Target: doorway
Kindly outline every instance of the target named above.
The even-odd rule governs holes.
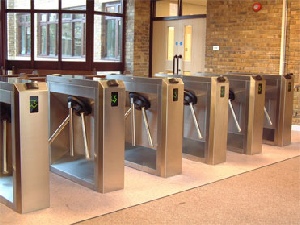
[[[198,72],[204,72],[205,64],[205,49],[206,27],[206,18],[195,18],[191,19],[174,20],[160,21],[153,21],[152,67],[152,74],[153,76],[158,73],[162,73],[186,75],[192,75]]]

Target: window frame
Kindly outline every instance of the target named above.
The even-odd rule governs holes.
[[[91,70],[108,71],[124,71],[125,49],[125,20],[126,4],[127,0],[121,0],[122,12],[120,13],[111,13],[94,11],[94,0],[86,0],[86,10],[74,9],[70,10],[66,9],[61,9],[61,0],[59,0],[59,9],[34,9],[34,1],[31,1],[31,9],[6,9],[6,1],[1,1],[1,27],[0,34],[2,38],[0,45],[2,50],[0,64],[5,67],[6,70],[11,70],[14,66],[15,68],[38,69],[44,69],[73,70],[86,70],[93,71]],[[100,14],[104,16],[120,17],[122,21],[122,41],[121,54],[119,62],[111,61],[113,62],[94,62],[93,57],[93,25],[93,19],[95,14]],[[9,13],[30,13],[31,17],[31,47],[31,54],[30,60],[22,61],[24,60],[8,60],[7,55],[7,34],[6,25],[7,21],[6,16]],[[34,40],[34,25],[35,19],[34,17],[35,13],[57,13],[58,17],[58,30],[56,31],[58,35],[58,40],[56,46],[56,54],[58,54],[58,61],[53,61],[35,59],[34,52],[35,41]],[[80,60],[76,61],[72,59],[72,61],[64,61],[62,54],[62,31],[62,16],[64,13],[79,14],[85,14],[86,18],[85,26],[86,32],[82,41],[86,41],[86,45],[82,45],[85,50],[85,61]],[[39,55],[40,51],[36,54]],[[86,40],[92,40],[89,42]],[[47,50],[48,52],[48,45]]]

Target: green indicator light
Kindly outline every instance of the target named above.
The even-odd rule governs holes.
[[[33,113],[38,112],[38,96],[30,96],[30,113]]]
[[[174,88],[173,91],[173,101],[178,101],[178,88]]]
[[[118,92],[111,92],[111,106],[113,107],[118,106]]]
[[[262,94],[262,83],[259,83],[258,86],[258,94]]]
[[[225,86],[221,86],[220,91],[220,97],[224,97],[225,95]]]

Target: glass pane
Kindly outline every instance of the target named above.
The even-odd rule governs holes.
[[[34,8],[37,9],[58,9],[59,7],[58,0],[34,0]]]
[[[123,6],[122,8],[123,1],[121,0],[95,0],[94,9],[96,11],[106,12],[111,13],[120,13],[124,12],[122,10]]]
[[[166,17],[177,16],[178,14],[178,1],[176,0],[161,0],[156,2],[156,17]]]
[[[62,0],[62,9],[67,10],[85,10],[86,8],[86,0],[72,0],[74,1],[68,0]]]
[[[7,16],[7,21],[8,25],[7,32],[7,36],[8,44],[7,42],[8,55],[8,59],[16,60],[30,60],[31,48],[31,33],[30,18],[30,14],[24,13],[8,13]]]
[[[122,32],[123,28],[122,26],[123,22],[121,17],[111,17],[105,16],[95,15],[94,20],[94,62],[121,62],[122,42]]]
[[[7,5],[7,9],[30,9],[30,0],[18,0],[20,1],[12,0],[6,0]]]
[[[182,16],[187,15],[204,14],[208,13],[207,12],[207,0],[182,0]]]
[[[42,60],[53,61],[57,61],[58,59],[58,48],[57,50],[58,42],[58,14],[54,13],[36,13],[35,16],[35,23],[34,28],[36,32],[35,38],[35,42],[34,55],[35,59],[40,61]]]
[[[62,17],[63,17],[62,26],[62,38],[61,36],[62,44],[62,59],[65,61],[85,61],[86,42],[85,15],[86,14],[63,14]]]
[[[173,27],[168,27],[168,36],[167,51],[167,59],[169,60],[173,60],[174,52],[174,41],[175,35],[174,37],[175,28]]]
[[[187,61],[191,61],[191,50],[192,34],[192,26],[190,25],[186,26],[185,25],[184,38],[184,59],[182,60]]]

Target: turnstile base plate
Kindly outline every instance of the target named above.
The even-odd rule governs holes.
[[[85,159],[84,156],[76,156],[72,157],[70,156],[68,157],[64,157],[62,158],[58,161],[51,165],[51,171],[66,178],[71,180],[84,186],[86,186],[92,189],[94,189],[94,161]]]
[[[136,169],[142,171],[152,174],[156,174],[156,151],[150,148],[149,148],[142,146],[126,146],[125,155],[125,165]]]
[[[184,138],[183,141],[183,147],[182,149],[183,157],[193,161],[201,162],[205,162],[205,143],[187,138]]]

